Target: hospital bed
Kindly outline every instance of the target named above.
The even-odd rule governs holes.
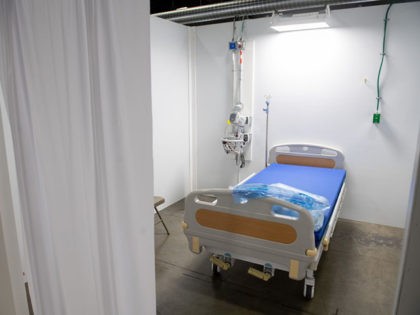
[[[232,267],[236,259],[250,262],[260,267],[249,267],[248,273],[267,282],[274,275],[276,269],[288,272],[290,278],[296,280],[304,280],[304,296],[309,299],[313,298],[315,287],[314,273],[317,269],[322,253],[327,250],[339,215],[345,190],[345,181],[346,173],[343,168],[344,156],[337,150],[320,146],[294,144],[274,146],[269,152],[269,166],[239,184],[262,183],[267,184],[282,183],[328,199],[329,208],[325,213],[322,227],[318,231],[314,231],[314,220],[309,211],[298,205],[272,197],[252,198],[240,204],[234,197],[231,189],[218,189],[194,191],[186,197],[183,227],[191,251],[198,254],[204,249],[209,253],[213,272],[217,273]],[[277,206],[288,209],[296,215],[291,216],[274,214],[273,208]]]

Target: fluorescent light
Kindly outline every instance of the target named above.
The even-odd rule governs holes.
[[[278,16],[274,21],[273,19],[271,28],[279,32],[283,32],[304,30],[313,29],[326,28],[330,27],[327,18],[329,17],[329,13],[327,14],[313,13],[311,14],[304,14],[292,16]]]
[[[297,31],[302,30],[325,28],[326,28],[330,27],[328,23],[325,21],[321,22],[314,22],[297,24],[283,25],[279,25],[271,26],[271,28],[279,32]]]

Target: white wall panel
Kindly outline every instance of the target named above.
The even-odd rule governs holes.
[[[25,277],[22,274],[23,269],[21,260],[22,258],[19,244],[22,240],[22,235],[19,235],[17,227],[21,228],[21,224],[17,224],[18,220],[14,203],[17,192],[16,177],[12,170],[15,170],[15,166],[10,160],[12,156],[10,150],[12,147],[9,121],[5,111],[7,102],[12,102],[14,95],[12,86],[10,81],[13,76],[10,43],[11,38],[10,29],[10,8],[13,6],[12,2],[0,1],[0,201],[0,309],[0,314],[28,314],[28,309],[24,284]]]
[[[418,145],[417,153],[410,194],[409,208],[406,225],[402,259],[401,258],[398,290],[396,296],[396,301],[394,310],[394,314],[416,314],[420,313],[420,305],[418,301],[418,286],[420,270],[420,255],[418,249],[418,241],[420,237],[420,169],[419,165],[420,157],[420,145]]]
[[[151,17],[151,53],[152,87],[153,133],[154,179],[154,194],[164,196],[166,200],[166,206],[185,197],[189,188],[189,112],[188,65],[189,61],[188,36],[188,28],[162,19]]]

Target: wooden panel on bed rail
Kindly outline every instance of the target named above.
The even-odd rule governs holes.
[[[276,163],[321,167],[330,168],[343,168],[344,158],[343,154],[339,151],[334,149],[322,146],[313,145],[291,144],[285,145],[277,145],[271,148],[269,155],[269,164]]]
[[[291,226],[283,223],[259,219],[226,213],[213,210],[203,209],[198,209],[195,215],[197,222],[202,226],[209,228],[256,238],[285,244],[291,244],[297,239],[297,231]]]
[[[290,164],[295,165],[312,166],[316,167],[333,168],[335,167],[335,161],[331,159],[318,158],[312,157],[291,156],[285,155],[278,155],[276,158],[276,162],[280,164]]]

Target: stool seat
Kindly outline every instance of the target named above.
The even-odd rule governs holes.
[[[170,234],[168,229],[159,212],[157,208],[157,207],[165,202],[165,199],[163,197],[159,196],[154,196],[154,207],[155,211],[158,216],[160,221],[157,223],[161,222],[163,225],[168,235]]]
[[[154,206],[156,207],[164,203],[165,201],[165,199],[163,197],[159,196],[154,196]]]

